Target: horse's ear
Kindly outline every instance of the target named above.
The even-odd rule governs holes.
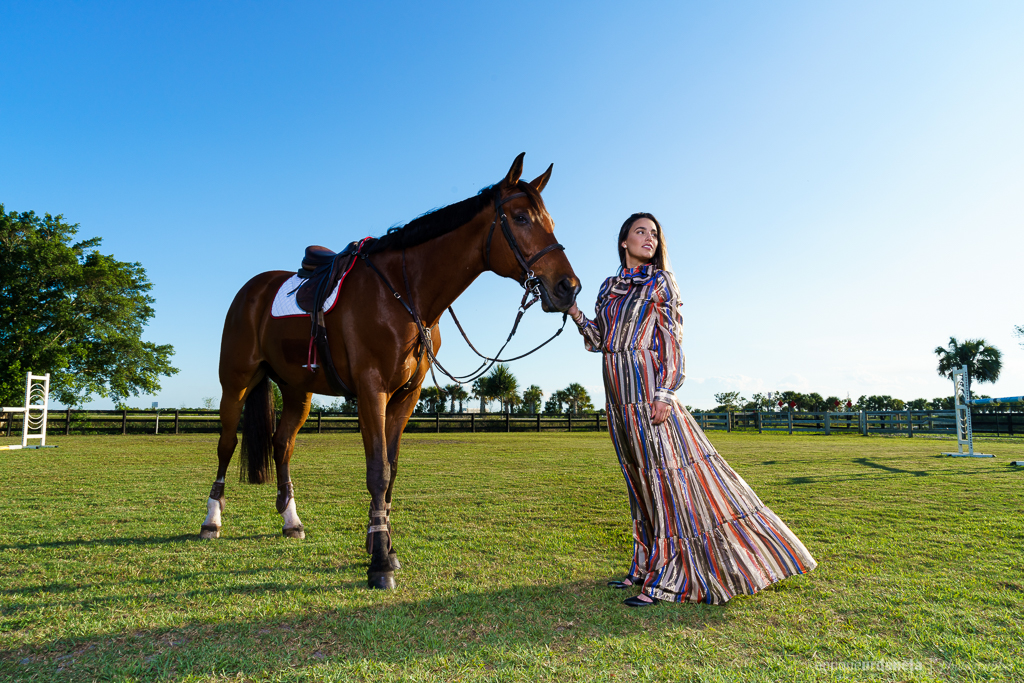
[[[512,164],[503,182],[506,187],[511,187],[517,184],[522,174],[525,152],[518,155]]]
[[[545,172],[530,182],[530,183],[538,193],[542,192],[546,185],[550,179],[553,168],[553,162]]]

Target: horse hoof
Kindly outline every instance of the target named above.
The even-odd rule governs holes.
[[[298,539],[305,539],[304,527],[300,524],[299,526],[290,528],[283,528],[282,531],[284,537]]]
[[[368,587],[372,589],[378,589],[382,590],[395,589],[397,585],[392,572],[384,572],[370,574],[368,580]]]
[[[401,565],[397,557],[397,554],[393,551],[389,553],[389,562],[393,570],[396,571],[401,569]]]
[[[198,537],[202,540],[208,540],[220,538],[220,526],[210,525],[204,525],[201,526],[201,531]]]

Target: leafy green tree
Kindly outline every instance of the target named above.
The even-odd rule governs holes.
[[[738,391],[733,391],[713,394],[718,405],[713,412],[725,412],[738,410],[745,400]]]
[[[837,396],[830,396],[824,399],[824,406],[823,410],[831,412],[835,412],[841,410],[845,402]]]
[[[937,368],[938,375],[952,379],[953,372],[966,364],[970,382],[974,383],[995,382],[998,378],[1001,368],[1001,352],[996,348],[989,345],[982,339],[968,339],[961,343],[955,337],[950,337],[947,348],[937,347],[934,351],[939,360]]]
[[[806,410],[806,397],[801,393],[793,391],[778,392],[775,397],[776,401],[781,401],[783,410]]]
[[[904,401],[892,397],[888,395],[874,395],[870,396],[861,396],[858,400],[856,407],[859,410],[883,411],[900,410],[904,409],[906,405]]]
[[[804,395],[801,408],[810,412],[823,412],[829,409],[826,400],[819,394],[813,391],[812,393]]]
[[[50,372],[52,397],[66,406],[82,405],[94,395],[110,398],[116,403],[140,393],[155,394],[160,388],[158,378],[179,372],[170,363],[173,347],[141,341],[143,330],[154,315],[151,285],[141,264],[123,262],[97,251],[101,237],[74,242],[79,226],[66,223],[61,215],[7,212],[0,203],[0,404],[19,405],[24,399],[25,374],[29,371],[39,374]]]
[[[749,410],[764,411],[770,410],[776,406],[775,400],[768,398],[767,394],[759,393],[754,393],[746,407],[744,408]]]
[[[543,392],[540,387],[534,384],[530,386],[524,391],[522,396],[524,405],[527,406],[531,414],[535,414],[539,411],[541,401],[543,397]]]
[[[270,383],[275,411],[276,411],[279,416],[283,410],[283,396],[276,382],[271,381]]]
[[[929,401],[923,398],[919,398],[907,403],[908,407],[914,410],[926,410],[933,409]]]

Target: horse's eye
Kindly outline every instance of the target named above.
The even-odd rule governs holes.
[[[526,224],[528,221],[528,217],[524,214],[520,214],[515,216],[514,220],[518,223],[522,224]]]

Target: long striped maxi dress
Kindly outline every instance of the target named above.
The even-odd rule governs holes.
[[[647,264],[634,269],[620,269],[618,275],[607,279],[599,291],[594,322],[583,316],[576,320],[588,351],[602,352],[609,429],[627,485],[633,523],[634,548],[629,576],[647,595],[664,600],[722,604],[739,594],[752,594],[789,576],[811,571],[817,564],[803,544],[717,452],[689,412],[676,399],[674,393],[684,382],[685,362],[681,346],[683,325],[678,290],[672,275]],[[669,418],[659,426],[651,425],[651,401],[666,401],[672,408]]]

